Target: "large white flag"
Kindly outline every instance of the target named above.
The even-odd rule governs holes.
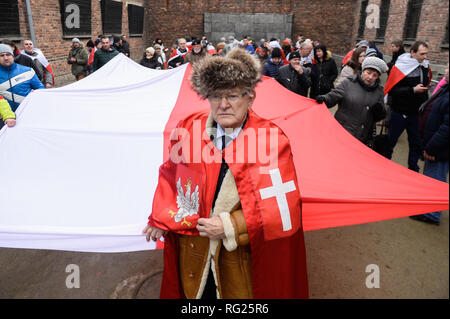
[[[178,92],[185,72],[186,66],[168,71],[157,71],[143,67],[120,54],[98,71],[83,80],[61,88],[35,91],[26,98],[17,110],[17,125],[12,128],[3,127],[0,133],[0,247],[55,249],[95,252],[112,252],[133,251],[156,248],[154,242],[147,243],[141,233],[146,224],[158,178],[158,169],[163,160],[163,131],[178,96]]]

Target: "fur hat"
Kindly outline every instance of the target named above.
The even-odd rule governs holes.
[[[193,89],[203,98],[207,98],[213,91],[231,89],[236,87],[240,87],[248,91],[252,91],[261,79],[260,70],[260,64],[253,55],[248,54],[246,50],[237,48],[229,52],[225,57],[217,56],[206,57],[193,65],[193,71],[191,75],[191,81]]]

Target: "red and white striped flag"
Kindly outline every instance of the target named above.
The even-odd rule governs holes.
[[[394,66],[393,66],[386,83],[384,90],[385,100],[387,99],[387,95],[392,88],[399,82],[418,67],[422,66],[429,69],[430,74],[429,81],[431,81],[431,71],[429,67],[429,60],[424,60],[421,64],[416,59],[411,57],[410,53],[405,53],[400,55]]]

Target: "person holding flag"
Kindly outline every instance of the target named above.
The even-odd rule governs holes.
[[[33,69],[40,71],[36,73],[41,82],[45,85],[46,88],[52,88],[54,85],[54,76],[52,68],[42,51],[34,47],[34,43],[30,40],[24,40],[23,45],[24,43],[24,49],[20,53],[29,57],[33,60],[33,64],[37,66]]]
[[[419,171],[418,161],[422,153],[421,146],[421,141],[419,133],[419,108],[428,98],[428,92],[431,79],[431,73],[427,59],[428,49],[428,45],[422,41],[417,41],[411,46],[410,53],[401,54],[396,62],[390,73],[386,83],[384,93],[386,101],[388,93],[392,101],[391,108],[391,116],[388,130],[390,154],[388,154],[388,158],[392,158],[393,151],[398,139],[405,129],[407,130],[409,147],[408,164],[408,168],[417,172]]]
[[[177,40],[178,48],[173,50],[172,54],[171,55],[168,60],[168,65],[169,69],[171,68],[175,68],[183,64],[185,56],[190,52],[190,50],[187,46],[187,43],[185,38],[181,38]]]
[[[254,56],[239,48],[231,51],[225,57],[219,56],[207,57],[194,64],[191,79],[192,86],[202,99],[209,99],[210,110],[197,112],[180,121],[176,130],[172,131],[170,157],[160,168],[159,179],[148,224],[143,231],[147,239],[157,240],[164,235],[164,271],[160,298],[308,298],[305,248],[301,212],[300,194],[289,140],[280,128],[271,121],[261,118],[251,110],[255,97],[255,88],[261,77],[260,64]],[[190,152],[191,146],[202,148],[201,152]],[[261,153],[270,155],[261,157]]]
[[[14,62],[13,52],[11,46],[4,44],[0,44],[0,97],[3,97],[8,102],[12,112],[16,112],[16,110],[28,94],[32,92],[32,90],[42,89],[46,88],[39,80],[35,72],[32,68],[21,65]]]
[[[8,127],[14,127],[16,123],[16,119],[15,114],[12,110],[8,102],[1,96],[0,97],[0,117],[3,121],[0,121],[0,129],[2,128],[5,123]]]

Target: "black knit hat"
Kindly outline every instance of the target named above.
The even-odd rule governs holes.
[[[271,58],[280,58],[282,57],[282,53],[280,49],[278,48],[274,48],[271,53]]]
[[[291,60],[295,58],[299,58],[300,59],[301,57],[299,52],[298,51],[294,51],[290,53],[289,56],[289,60]]]

